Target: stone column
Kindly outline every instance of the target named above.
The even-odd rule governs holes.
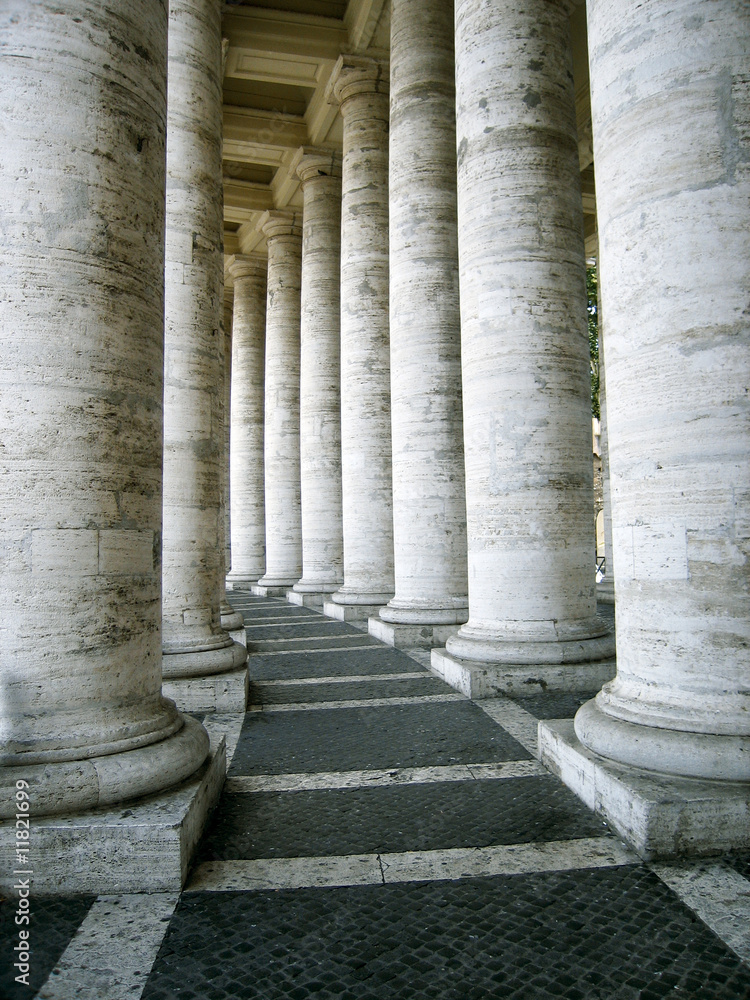
[[[615,604],[613,555],[612,544],[611,494],[609,463],[609,441],[606,394],[606,373],[604,339],[604,329],[602,313],[600,308],[599,321],[599,367],[600,389],[599,393],[600,403],[600,444],[602,464],[603,508],[604,534],[605,576],[601,583],[597,585],[597,601],[606,604]]]
[[[368,618],[394,594],[388,299],[388,136],[389,114],[387,65],[365,57],[341,56],[329,83],[329,99],[340,104],[344,128],[342,193],[341,272],[341,398],[344,583],[324,608],[327,614],[342,618]]]
[[[468,617],[465,486],[462,431],[456,199],[455,90],[453,5],[439,0],[394,0],[391,19],[390,111],[390,343],[395,573],[395,596],[370,624],[371,633],[394,645],[441,645]]]
[[[341,158],[339,153],[306,147],[299,150],[292,167],[302,182],[304,200],[301,293],[300,443],[303,576],[287,596],[291,603],[322,607],[324,594],[332,594],[343,582],[343,549],[341,481],[340,344],[340,294]]]
[[[694,0],[638,7],[623,0],[594,0],[589,7],[589,39],[600,246],[600,280],[604,298],[614,562],[617,596],[617,677],[576,715],[577,746],[571,733],[562,734],[574,758],[597,785],[597,805],[644,856],[750,849],[750,711],[750,599],[748,545],[750,518],[750,423],[748,416],[750,261],[750,21],[746,2],[725,0],[707,6]]]
[[[246,651],[220,627],[220,577],[223,573],[220,491],[223,432],[221,417],[222,366],[220,352],[223,281],[221,169],[220,9],[216,0],[174,0],[170,3],[165,317],[165,400],[163,623],[163,669],[165,688],[183,706],[192,710],[244,711],[247,680]]]
[[[267,306],[265,368],[265,418],[264,441],[266,553],[266,573],[251,590],[256,594],[282,596],[302,575],[302,558],[300,491],[300,440],[299,431],[300,352],[301,220],[292,210],[266,212],[261,227],[268,241]]]
[[[565,0],[500,0],[489,7],[480,0],[456,0],[458,194],[464,418],[466,460],[470,619],[446,645],[449,655],[433,653],[433,664],[454,684],[474,694],[592,686],[613,675],[614,640],[607,623],[596,616],[590,388],[582,211],[567,7]]]
[[[3,18],[4,56],[14,64],[0,89],[0,115],[8,127],[0,167],[0,268],[2,272],[0,404],[3,428],[0,549],[0,818],[16,817],[16,780],[28,783],[32,821],[31,855],[37,891],[55,879],[43,862],[48,842],[44,816],[76,813],[155,793],[190,776],[205,760],[209,743],[203,727],[184,717],[161,695],[160,574],[162,424],[164,167],[167,17],[161,2],[137,0],[113,13],[108,4],[61,2],[54,6],[17,5],[18,16]],[[82,885],[94,850],[116,877],[122,874],[110,812],[68,831],[70,850],[54,860],[54,874],[65,884]],[[1,881],[20,863],[6,856],[14,844],[7,838],[0,852]],[[97,841],[96,824],[109,840]]]
[[[231,567],[227,580],[233,590],[248,590],[265,572],[264,465],[263,452],[264,374],[267,258],[258,253],[245,256],[236,255],[229,260],[229,272],[234,282],[234,303],[232,323],[232,363],[230,451]]]

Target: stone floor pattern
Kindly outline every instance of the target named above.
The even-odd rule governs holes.
[[[33,986],[16,985],[7,963],[0,969],[0,997],[52,1000],[305,1000],[309,997],[336,1000],[535,1000],[547,997],[574,1000],[739,1000],[750,997],[750,860],[727,858],[668,865],[643,863],[535,759],[537,719],[571,717],[591,692],[470,702],[428,671],[429,654],[397,652],[356,628],[279,600],[234,594],[230,600],[245,616],[251,661],[251,711],[241,716],[206,717],[213,732],[226,731],[230,766],[223,796],[182,893],[41,899],[34,902]],[[9,907],[0,905],[5,957],[15,936]]]

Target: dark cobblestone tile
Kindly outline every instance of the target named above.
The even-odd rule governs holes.
[[[31,921],[28,926],[31,949],[29,987],[14,981],[19,970],[12,968],[15,960],[13,949],[19,941],[18,935],[19,927],[15,926],[16,901],[14,896],[0,899],[0,946],[2,950],[2,960],[0,964],[0,997],[4,1000],[30,1000],[45,982],[91,907],[95,896],[33,898],[33,888],[30,913]]]
[[[371,769],[528,759],[532,756],[476,705],[468,701],[358,708],[317,709],[274,713],[249,713],[246,717],[229,773],[233,775]]]
[[[271,640],[254,640],[252,634],[248,630],[247,646],[249,653],[260,653],[284,650],[295,651],[301,647],[307,650],[327,650],[331,648],[345,648],[356,649],[378,645],[378,641],[367,635],[356,633],[349,635],[333,635],[317,639],[311,638],[306,639],[302,642],[297,642],[293,636],[286,637],[276,636],[277,641]]]
[[[727,856],[724,860],[736,871],[750,881],[750,856]]]
[[[601,602],[597,602],[596,611],[599,616],[610,622],[614,625],[615,621],[615,606],[612,604]]]
[[[281,656],[265,655],[261,652],[254,653],[249,661],[250,679],[292,679],[296,677],[335,676],[356,676],[370,674],[413,672],[422,669],[416,662],[400,651],[383,648],[364,647],[357,649],[338,649],[330,651],[296,651]]]
[[[250,696],[250,704],[260,704],[266,706],[296,703],[403,697],[410,697],[446,693],[452,691],[443,681],[425,671],[422,677],[414,679],[399,679],[356,681],[339,683],[292,685],[255,687],[251,685]]]
[[[208,837],[202,843],[199,860],[216,860],[406,852],[549,841],[602,836],[607,832],[606,826],[554,777],[541,776],[525,778],[416,784],[388,787],[223,795]]]
[[[599,689],[585,692],[549,692],[537,695],[512,699],[520,706],[539,719],[573,718],[582,704],[595,697]]]
[[[750,995],[750,971],[651,873],[640,866],[417,884],[247,893],[184,893],[143,993],[143,1000],[307,1000],[608,1000],[746,1000]]]
[[[246,618],[247,633],[248,639],[254,641],[265,639],[298,638],[352,635],[361,637],[361,633],[344,623],[322,618],[319,622],[307,622],[294,625],[288,625],[277,623],[254,626],[250,620]]]

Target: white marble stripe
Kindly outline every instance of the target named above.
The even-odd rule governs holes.
[[[462,701],[466,700],[465,696],[459,693],[416,696],[409,696],[386,698],[332,701],[301,703],[292,703],[266,706],[262,705],[248,705],[248,712],[256,712],[269,713],[299,711],[315,711],[325,709],[362,708],[382,707],[388,705],[404,705]]]
[[[281,656],[285,655],[298,656],[305,654],[314,654],[340,652],[347,652],[367,650],[368,651],[378,650],[394,652],[394,648],[383,644],[381,645],[377,644],[367,645],[361,644],[356,646],[346,647],[327,647],[307,649],[257,650],[252,650],[256,655],[269,656]],[[252,657],[249,664],[252,673]],[[252,644],[254,646],[258,644],[257,641]],[[349,636],[344,638],[357,638]]]
[[[397,768],[378,770],[358,770],[339,772],[298,773],[240,776],[227,778],[224,791],[241,794],[262,791],[294,791],[327,789],[387,787],[397,785],[505,779],[535,776],[547,774],[546,769],[536,761],[523,760],[488,764],[472,764],[411,768]]]
[[[242,860],[203,863],[197,868],[187,886],[189,890],[216,891],[362,885],[366,884],[454,880],[470,877],[608,867],[639,862],[639,858],[612,837],[532,844],[359,856]]]
[[[323,640],[334,641],[338,639],[345,641],[360,640],[360,636],[346,635],[337,636],[333,635],[314,635],[316,636],[294,637],[284,637],[276,639],[252,639],[253,646],[258,646],[271,643],[275,644],[286,643],[303,643],[318,640]],[[369,646],[374,644],[372,638],[363,636],[362,638],[367,638],[368,642],[364,644],[360,641],[357,645],[350,648],[362,648],[363,644]],[[317,650],[310,650],[311,652]]]
[[[127,997],[136,998],[141,996],[178,899],[178,893],[171,892],[98,897],[37,995],[42,1000],[123,1000]]]
[[[328,624],[333,624],[333,622],[320,621],[319,617],[307,616],[296,616],[293,618],[279,619],[275,618],[267,620],[260,619],[255,620],[251,623],[245,623],[245,629],[264,628],[274,627],[283,624],[283,627],[288,627],[300,625],[308,626],[311,622],[325,626]]]
[[[254,688],[262,688],[289,687],[299,685],[340,684],[355,682],[364,682],[400,680],[415,680],[432,679],[432,675],[423,671],[421,672],[414,672],[335,676],[308,677],[274,680],[252,680]]]
[[[750,966],[750,882],[723,861],[693,861],[670,864],[653,862],[649,867],[744,963]]]
[[[383,878],[377,855],[358,856],[244,860],[208,862],[198,866],[185,888],[189,891],[271,890],[295,888],[349,886],[382,884]]]
[[[536,757],[539,758],[538,739],[538,719],[510,699],[501,697],[476,700],[476,704],[525,748]]]

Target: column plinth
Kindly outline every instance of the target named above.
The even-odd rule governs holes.
[[[391,19],[390,85],[390,346],[395,576],[395,595],[378,615],[390,628],[374,623],[380,637],[398,643],[398,625],[458,625],[468,619],[465,487],[463,458],[456,204],[454,40],[453,8],[437,0],[394,0]],[[422,629],[420,644],[443,645],[451,630]]]
[[[244,709],[246,650],[222,629],[220,608],[223,571],[223,520],[221,506],[221,472],[223,455],[221,329],[223,294],[221,134],[221,49],[220,10],[211,0],[185,0],[170,10],[165,311],[163,669],[167,691],[190,710],[216,709],[211,696],[201,704],[195,677],[232,673],[237,712]]]
[[[341,270],[341,408],[343,537],[344,541],[344,584],[332,596],[332,603],[374,609],[386,603],[394,594],[388,291],[388,70],[385,64],[368,58],[340,56],[329,86],[329,100],[340,105],[344,126],[342,178]]]
[[[301,180],[304,198],[301,284],[300,453],[301,477],[302,577],[294,586],[293,591],[321,604],[324,594],[332,594],[343,583],[343,545],[341,481],[340,303],[341,154],[331,151],[303,146],[296,156],[291,168]]]
[[[493,669],[497,672],[497,691],[527,691],[533,686],[563,688],[586,677],[591,687],[614,674],[614,640],[608,624],[596,615],[590,389],[582,209],[567,4],[537,0],[520,5],[504,0],[488,7],[479,0],[458,0],[456,7],[456,60],[460,281],[470,620],[445,644],[448,659],[476,663],[490,694]],[[432,656],[438,670],[447,656],[442,652]],[[560,666],[578,665],[568,678]]]
[[[256,585],[261,593],[273,592],[282,595],[299,580],[302,570],[302,541],[301,537],[299,400],[300,384],[300,306],[302,229],[299,214],[289,210],[273,210],[263,216],[260,226],[268,241],[267,303],[266,320],[264,456],[265,484],[265,572]]]
[[[0,170],[0,265],[3,275],[0,393],[3,415],[0,552],[0,685],[0,818],[16,819],[16,780],[27,782],[31,820],[95,808],[162,791],[195,773],[208,755],[208,738],[202,727],[184,718],[161,692],[160,644],[164,188],[167,17],[163,4],[139,0],[113,13],[107,4],[20,5],[17,17],[3,19],[4,48],[16,64],[0,93],[0,115],[8,127]],[[74,835],[75,857],[60,859],[76,881],[87,847]],[[8,857],[10,838],[5,839],[0,867],[4,887],[19,862]],[[34,864],[34,890],[48,876]],[[101,84],[100,100],[91,101],[91,80]]]
[[[750,587],[748,583],[750,438],[746,378],[750,365],[747,303],[750,296],[750,186],[746,133],[739,132],[750,113],[750,25],[744,3],[721,2],[710,20],[701,5],[687,0],[656,8],[593,0],[588,10],[600,252],[599,275],[605,322],[606,374],[614,568],[617,600],[617,676],[577,712],[573,733],[543,726],[542,747],[549,761],[580,796],[586,794],[575,774],[592,773],[597,786],[596,806],[646,858],[750,849],[747,815],[750,808]],[[621,806],[635,797],[648,782],[646,818],[636,826]]]
[[[236,590],[249,590],[265,573],[265,529],[263,460],[264,408],[264,378],[267,258],[259,254],[232,256],[228,266],[234,285],[234,298],[232,324],[232,369],[230,443],[231,568],[226,581]]]

